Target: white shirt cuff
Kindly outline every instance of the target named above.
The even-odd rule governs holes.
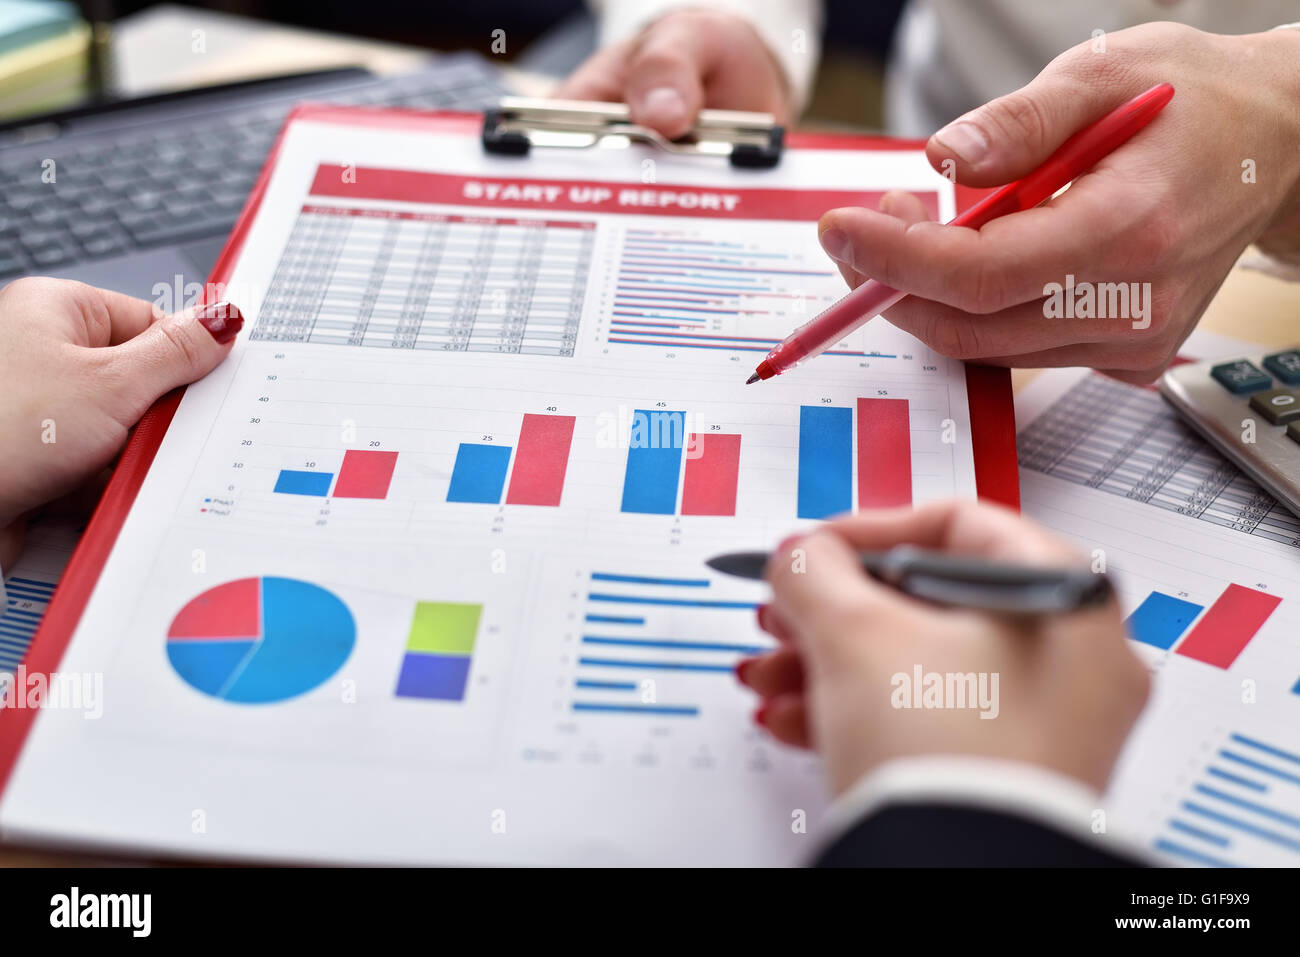
[[[828,847],[869,816],[891,804],[938,803],[1004,813],[1028,819],[1107,852],[1141,858],[1147,854],[1126,840],[1107,833],[1094,833],[1093,827],[1100,804],[1100,796],[1093,788],[1057,772],[1032,764],[994,758],[953,755],[935,755],[893,759],[866,774],[832,804],[823,822],[822,845]]]
[[[750,23],[781,66],[789,83],[792,97],[792,116],[797,116],[807,102],[817,67],[820,49],[821,3],[816,0],[676,0],[602,0],[591,4],[598,14],[600,23],[599,42],[602,47],[636,35],[646,26],[671,11],[679,9],[710,9],[726,11],[740,16]]]

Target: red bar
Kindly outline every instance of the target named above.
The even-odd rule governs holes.
[[[735,516],[741,436],[737,434],[707,433],[703,435],[691,433],[688,438],[688,443],[681,508],[681,515]]]
[[[1280,598],[1236,584],[1230,584],[1176,649],[1177,653],[1226,670],[1267,620],[1280,602]]]
[[[912,475],[909,405],[907,399],[873,398],[859,398],[857,402],[857,423],[858,509],[910,506],[912,502]]]
[[[384,499],[387,494],[398,456],[397,452],[371,450],[347,450],[332,495],[337,498]]]
[[[506,499],[507,504],[559,506],[561,499],[575,422],[575,416],[525,414],[515,455],[515,460]]]

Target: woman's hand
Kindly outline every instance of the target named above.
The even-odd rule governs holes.
[[[49,279],[22,279],[0,289],[0,511],[0,568],[10,565],[15,558],[26,513],[79,487],[110,463],[123,446],[131,428],[157,398],[172,389],[202,377],[224,359],[244,321],[236,307],[219,303],[166,318],[148,302],[78,283]]]
[[[645,28],[638,36],[595,52],[554,93],[559,98],[629,103],[632,120],[673,139],[689,131],[701,107],[771,112],[783,124],[788,118],[792,98],[781,67],[751,25],[736,14],[700,9],[670,12]]]
[[[1000,218],[978,230],[928,224],[918,199],[891,193],[882,212],[844,208],[826,213],[818,226],[823,246],[853,286],[870,276],[913,295],[886,313],[889,320],[950,357],[1017,366],[1087,365],[1132,381],[1149,381],[1167,366],[1244,248],[1254,241],[1272,252],[1300,254],[1300,30],[1282,30],[1246,36],[1219,36],[1172,24],[1156,22],[1105,36],[1073,48],[1052,61],[1033,82],[960,118],[935,134],[926,147],[931,164],[967,186],[990,187],[1020,178],[1039,165],[1071,134],[1162,80],[1172,83],[1177,93],[1153,123],[1046,206]],[[1044,309],[1047,284],[1067,285],[1069,275],[1075,283],[1149,283],[1144,316],[1132,306],[1109,318],[1048,318]]]
[[[844,518],[780,547],[767,566],[775,597],[760,613],[760,624],[783,643],[777,651],[740,663],[740,679],[764,699],[756,719],[783,743],[815,747],[824,757],[833,793],[839,795],[863,775],[891,758],[934,754],[982,756],[1026,762],[1054,770],[1101,790],[1148,695],[1148,673],[1126,645],[1124,630],[1116,603],[1067,615],[1018,618],[928,605],[864,576],[856,559],[857,551],[885,549],[902,543],[989,559],[1045,566],[1079,564],[1078,555],[1011,511],[955,502]],[[919,666],[922,673],[985,675],[984,688],[997,694],[991,705],[931,709],[899,707],[912,696],[899,697]]]

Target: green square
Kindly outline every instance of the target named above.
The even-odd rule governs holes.
[[[439,602],[418,602],[409,633],[407,651],[468,655],[472,653],[482,609],[482,605]]]

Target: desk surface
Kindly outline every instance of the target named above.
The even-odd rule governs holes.
[[[276,25],[228,15],[164,4],[118,22],[113,38],[119,84],[124,92],[134,94],[294,71],[360,64],[379,74],[415,69],[431,54],[420,49]],[[1225,336],[1257,342],[1268,347],[1280,347],[1300,342],[1300,282],[1289,282],[1237,265],[1203,316],[1201,327]],[[81,855],[0,848],[0,866],[91,866],[115,862]],[[541,80],[516,72],[508,78],[511,85],[528,93],[540,93]],[[1034,377],[1036,370],[1016,370],[1013,375],[1017,390]],[[193,52],[195,30],[202,30],[204,53]]]

